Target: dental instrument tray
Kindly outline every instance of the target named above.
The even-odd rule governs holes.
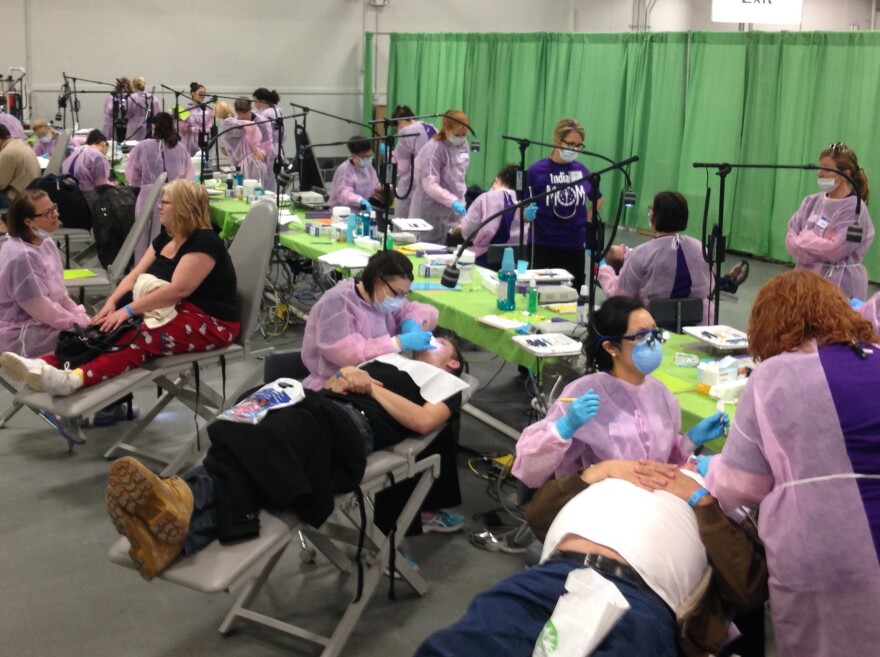
[[[719,351],[733,351],[744,350],[748,348],[748,337],[747,333],[725,325],[711,325],[709,326],[691,326],[683,327],[683,331],[687,334],[710,346]]]
[[[561,333],[547,333],[543,334],[518,335],[510,337],[519,347],[539,357],[556,357],[577,356],[581,354],[582,343]]]
[[[524,283],[528,284],[532,279],[539,283],[570,284],[574,277],[567,270],[559,268],[547,268],[545,269],[530,269],[521,273],[517,273],[517,283]]]

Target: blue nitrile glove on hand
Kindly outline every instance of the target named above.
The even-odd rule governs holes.
[[[853,297],[852,299],[851,297],[850,304],[852,309],[857,310],[863,306],[864,304],[865,306],[865,301]]]
[[[696,445],[702,445],[716,438],[720,437],[729,426],[730,422],[729,417],[725,412],[718,412],[702,420],[687,433],[689,437]]]
[[[430,343],[433,336],[431,332],[419,330],[415,332],[402,333],[396,336],[401,344],[401,348],[405,350],[422,351],[436,349],[436,347]]]
[[[359,202],[360,206],[364,209],[364,211],[368,213],[372,212],[372,207],[370,201],[365,198],[361,198]]]
[[[555,426],[558,432],[563,439],[569,440],[577,430],[589,420],[596,415],[599,409],[599,397],[591,388],[585,394],[571,402],[565,415],[556,421]]]
[[[709,469],[710,461],[713,457],[713,455],[698,455],[694,457],[696,464],[696,470],[698,474],[705,478],[707,475]]]
[[[407,318],[402,321],[400,327],[401,333],[413,333],[422,331],[422,327],[421,323],[416,320],[412,318]]]
[[[597,266],[600,267],[601,267],[607,264],[605,259],[604,258],[600,260]]]
[[[537,216],[538,208],[536,204],[532,203],[524,209],[523,215],[526,222],[533,222]]]
[[[453,202],[451,207],[456,214],[462,216],[466,214],[466,207],[464,203],[457,200]]]
[[[378,146],[378,150],[379,154],[383,157],[386,155],[387,151],[387,147],[385,143],[381,142],[380,142]]]

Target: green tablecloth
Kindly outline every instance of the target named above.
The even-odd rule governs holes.
[[[228,199],[224,197],[216,198],[212,197],[209,204],[210,213],[212,222],[221,229],[220,238],[227,239],[231,237],[237,232],[239,225],[247,213],[250,209],[251,205],[242,200]]]

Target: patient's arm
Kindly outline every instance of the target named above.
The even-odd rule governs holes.
[[[370,394],[383,408],[390,415],[399,423],[408,429],[419,434],[425,434],[437,428],[449,419],[451,412],[449,407],[444,403],[426,403],[420,406],[395,393],[377,385],[372,385]]]

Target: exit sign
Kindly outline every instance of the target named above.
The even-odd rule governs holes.
[[[712,0],[712,22],[737,23],[795,24],[801,22],[803,0]]]

